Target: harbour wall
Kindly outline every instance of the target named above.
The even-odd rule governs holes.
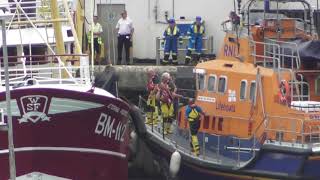
[[[148,93],[146,92],[147,74],[148,70],[152,69],[156,71],[160,78],[163,72],[169,72],[173,77],[177,87],[180,91],[184,89],[185,96],[192,96],[192,92],[195,88],[195,80],[193,72],[194,67],[190,66],[115,66],[109,67],[101,66],[97,66],[95,69],[96,77],[95,81],[97,86],[108,90],[107,85],[108,81],[116,80],[118,82],[117,85],[120,94],[128,98],[132,98],[135,100],[140,95],[144,96]],[[114,78],[110,78],[110,73],[113,74]],[[187,88],[189,92],[185,92]]]

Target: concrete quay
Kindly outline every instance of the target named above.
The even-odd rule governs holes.
[[[108,67],[104,66],[99,66],[95,67],[96,79],[96,86],[101,87],[105,89],[105,83],[111,79],[118,79],[118,85],[119,91],[125,92],[126,91],[138,91],[140,92],[145,91],[145,88],[147,80],[147,71],[150,69],[154,69],[160,77],[163,72],[168,72],[174,77],[177,87],[183,89],[194,89],[195,87],[193,70],[194,66],[155,66],[133,65],[118,65],[114,66]],[[110,78],[110,74],[114,74],[114,78]]]

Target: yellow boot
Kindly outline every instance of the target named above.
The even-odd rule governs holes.
[[[155,107],[155,112],[153,114],[154,126],[157,126],[159,122],[159,118],[158,111],[157,107]]]
[[[166,123],[166,130],[168,134],[172,134],[171,125],[171,123]]]
[[[150,114],[149,113],[148,111],[146,118],[145,124],[149,124],[148,125],[152,124],[152,119]]]
[[[163,124],[163,130],[165,135],[169,134],[168,133],[167,124],[169,123],[165,122]]]
[[[200,149],[197,135],[192,135],[191,138],[193,148],[193,152],[195,156],[199,156],[200,152]]]

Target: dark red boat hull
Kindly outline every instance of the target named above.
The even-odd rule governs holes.
[[[127,119],[128,105],[122,101],[114,98],[96,95],[90,93],[69,91],[56,89],[27,89],[12,91],[12,99],[16,99],[21,115],[20,117],[13,116],[13,126],[17,177],[34,172],[39,172],[54,176],[70,179],[89,180],[99,179],[122,180],[127,179],[128,130],[126,129]],[[84,110],[50,114],[51,102],[52,98],[60,98],[102,104],[104,106]],[[49,120],[43,120],[32,117],[21,123],[22,115],[27,113],[23,111],[24,102],[20,99],[27,96],[30,97],[46,97],[47,108],[37,108],[42,112],[47,115]],[[7,132],[0,132],[0,179],[9,179],[8,143]],[[4,101],[4,92],[0,96],[0,101]],[[114,107],[118,107],[121,112],[117,111]],[[32,120],[38,120],[33,123]]]

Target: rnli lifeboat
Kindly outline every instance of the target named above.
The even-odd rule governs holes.
[[[196,78],[195,103],[202,108],[206,115],[201,118],[200,128],[197,135],[199,140],[200,152],[199,156],[194,155],[190,147],[190,139],[189,124],[185,114],[186,106],[182,106],[179,110],[173,127],[174,133],[170,135],[162,135],[161,123],[154,125],[147,125],[148,141],[154,152],[171,158],[170,166],[176,162],[175,171],[179,165],[179,176],[187,180],[190,176],[205,179],[219,178],[238,179],[320,179],[320,173],[317,169],[320,165],[320,63],[316,52],[310,52],[310,47],[318,45],[317,35],[312,31],[313,22],[303,18],[293,18],[281,10],[252,9],[262,1],[249,0],[241,11],[243,16],[241,25],[235,25],[230,29],[225,28],[226,35],[217,60],[200,63],[193,69]],[[311,6],[305,0],[298,1],[281,1],[282,4],[291,3],[302,4],[306,13]],[[278,0],[269,2],[279,4]]]

